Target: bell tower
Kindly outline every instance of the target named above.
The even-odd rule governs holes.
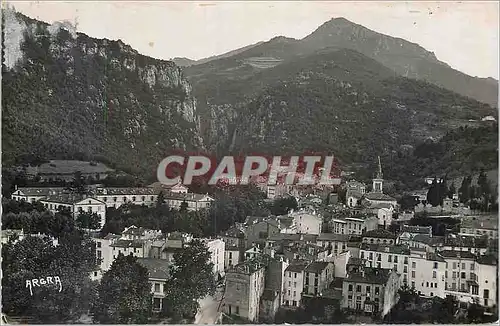
[[[381,165],[380,156],[378,156],[378,169],[374,179],[373,180],[372,192],[377,193],[382,193],[383,191],[383,177]]]

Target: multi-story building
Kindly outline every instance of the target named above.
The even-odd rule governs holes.
[[[386,269],[367,267],[360,264],[358,265],[351,265],[344,280],[342,289],[343,297],[341,304],[342,307],[361,313],[362,312],[375,314],[380,313],[384,317],[397,302],[397,293],[400,288],[400,275],[396,272],[390,269]]]
[[[106,221],[106,206],[102,201],[85,195],[73,194],[61,194],[57,195],[50,195],[40,199],[40,202],[50,211],[54,213],[62,209],[68,209],[72,214],[75,219],[77,218],[80,213],[88,212],[89,213],[94,213],[98,215],[100,219],[100,228],[102,228]]]
[[[303,296],[316,296],[320,295],[326,289],[327,289],[334,277],[334,265],[330,262],[321,262],[317,261],[309,264],[305,269],[304,287]]]
[[[240,225],[235,225],[220,235],[225,244],[225,255],[224,262],[226,270],[231,267],[237,265],[242,261],[246,245],[245,242],[245,237],[244,228]]]
[[[131,226],[125,228],[121,235],[121,239],[126,240],[141,240],[154,239],[162,236],[162,232],[159,230],[153,230],[141,227]]]
[[[353,234],[360,235],[366,232],[378,229],[378,220],[376,215],[366,214],[368,215],[364,215],[356,217],[349,217],[345,218],[346,223],[346,234]]]
[[[328,233],[321,233],[317,239],[317,245],[329,250],[328,254],[333,254],[334,256],[339,254],[347,250],[347,244],[349,240],[349,235],[342,234]]]
[[[484,255],[487,251],[490,244],[488,237],[484,236],[479,237],[471,235],[459,235],[450,233],[445,236],[442,246],[437,248],[438,251],[465,251],[479,255]]]
[[[374,230],[365,232],[362,236],[362,243],[377,244],[382,244],[391,245],[396,244],[397,236],[391,232],[388,231],[384,229],[378,229]]]
[[[26,168],[30,174],[39,176],[41,182],[48,181],[57,181],[57,180],[70,182],[74,180],[75,173],[79,172],[82,178],[87,179],[101,180],[106,178],[114,170],[101,163],[84,161],[70,160],[51,160],[50,162],[44,163],[38,166]]]
[[[96,257],[99,262],[99,270],[95,271],[93,276],[96,280],[100,278],[104,272],[108,271],[112,264],[114,260],[113,253],[113,249],[111,246],[113,242],[120,239],[120,235],[109,234],[103,237],[94,237],[93,239],[96,243]]]
[[[137,258],[137,262],[148,269],[148,280],[151,285],[151,289],[153,304],[153,311],[161,311],[163,307],[164,303],[166,285],[169,278],[169,267],[172,265],[169,262],[161,259],[147,258]]]
[[[477,292],[474,288],[471,289],[472,293],[477,293],[478,297],[479,304],[488,307],[492,307],[498,305],[498,277],[499,273],[498,268],[498,257],[494,255],[484,255],[478,257],[476,261],[477,273],[476,272]]]
[[[475,261],[477,257],[473,253],[466,251],[448,250],[440,251],[440,255],[445,259],[446,263],[445,280],[446,280],[445,289],[450,295],[453,292],[469,293],[469,289],[470,281],[476,281],[476,273],[477,273]]]
[[[226,287],[223,310],[227,315],[236,315],[254,322],[259,320],[259,307],[260,299],[264,291],[265,286],[266,262],[257,257],[256,259],[246,261],[232,267],[226,271]]]
[[[348,234],[346,226],[347,226],[347,221],[344,219],[338,219],[334,218],[329,221],[329,223],[332,233],[339,234]]]
[[[294,307],[299,307],[300,305],[303,289],[304,291],[305,269],[310,262],[304,261],[293,261],[286,269],[284,274],[283,291],[283,299],[281,303],[282,305]]]
[[[498,237],[498,218],[491,218],[479,216],[477,217],[473,217],[461,218],[460,233],[464,234],[480,236],[484,235],[494,239]]]
[[[370,267],[373,267],[385,269],[391,269],[404,276],[402,278],[402,282],[408,281],[408,277],[410,249],[408,247],[399,245],[385,245],[362,243],[360,250],[360,258],[365,259]]]
[[[122,187],[118,188],[97,188],[96,191],[95,197],[99,200],[105,203],[107,207],[119,208],[121,205],[128,204],[141,205],[145,205],[149,206],[156,203],[158,197],[159,191],[153,188],[143,187],[144,188],[132,187]]]
[[[188,211],[197,211],[203,209],[209,208],[215,199],[208,195],[191,193],[169,193],[165,195],[165,200],[169,207],[176,209],[180,209],[184,202],[186,203],[186,207]]]
[[[248,216],[245,221],[244,225],[245,229],[244,229],[246,241],[246,247],[250,247],[254,245],[265,245],[267,238],[276,234],[280,233],[280,224],[276,218],[270,217],[262,217]]]
[[[224,276],[225,264],[225,242],[220,239],[201,239],[207,247],[210,254],[210,262],[213,263],[213,271],[216,278],[220,276]]]
[[[421,295],[429,297],[438,296],[436,297],[445,298],[446,278],[446,262],[443,257],[436,253],[430,253],[418,250],[412,250],[409,258],[410,268],[409,281],[407,285],[414,288]]]
[[[11,197],[15,200],[19,201],[23,201],[33,203],[48,196],[54,196],[59,194],[66,193],[65,188],[61,187],[19,187],[15,186],[15,190]]]
[[[161,193],[159,192],[168,193],[187,193],[189,192],[188,188],[183,185],[180,183],[173,185],[169,185],[163,184],[160,182],[156,182],[147,186],[149,188],[154,188],[156,193]]]

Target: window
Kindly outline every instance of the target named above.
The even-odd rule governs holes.
[[[462,263],[462,269],[466,269],[466,264],[464,263]]]
[[[457,272],[453,271],[452,276],[453,279],[456,279],[456,273]]]
[[[393,268],[396,272],[397,270],[397,265],[395,264]]]
[[[352,291],[353,290],[353,286],[354,285],[350,284],[348,286],[348,291]]]
[[[461,278],[464,279],[466,278],[466,273],[465,272],[461,272]]]
[[[388,255],[388,262],[392,262],[392,255]]]
[[[377,261],[381,261],[381,254],[378,254]]]
[[[297,287],[297,282],[294,282],[294,287]]]
[[[415,288],[415,283],[413,280],[411,283],[412,288]]]
[[[369,293],[370,293],[371,287],[369,286],[366,287],[366,292]]]
[[[369,255],[369,260],[372,260],[373,258],[373,253],[370,252]]]
[[[434,267],[432,268],[437,269],[438,267],[438,263],[436,262],[434,262]]]
[[[229,259],[232,259],[232,252],[229,252]]]
[[[478,295],[478,286],[472,286],[472,294],[474,295]]]
[[[412,278],[415,278],[415,271],[412,271],[411,274]]]
[[[457,263],[455,262],[453,262],[453,269],[456,269],[457,267]]]
[[[379,287],[377,287],[379,286],[375,287],[375,293],[376,295],[379,294]]]
[[[239,306],[236,306],[236,315],[239,315]]]
[[[404,257],[404,264],[408,264],[408,257]]]
[[[97,247],[100,248],[101,248],[101,242],[98,241],[97,243]]]
[[[94,277],[97,277],[98,273],[97,271],[95,272],[94,273]]]
[[[364,253],[365,252],[361,251],[361,259],[364,259]]]
[[[294,278],[297,278],[297,273],[294,273]]]
[[[407,267],[405,264],[403,272],[405,273],[409,272],[407,271]]]
[[[298,306],[297,301],[292,301],[293,305],[294,306]]]
[[[151,196],[150,199],[152,201],[154,201],[154,196]]]
[[[103,197],[103,201],[106,202],[107,202],[107,197]]]
[[[293,297],[296,297],[296,291],[293,291]]]
[[[132,201],[136,201],[136,197],[134,195],[132,198]]]
[[[434,287],[434,283],[431,282],[430,285],[431,289],[432,288]]]
[[[357,292],[361,292],[361,285],[357,285],[356,290]]]
[[[448,278],[448,272],[446,269],[445,274],[445,278]]]
[[[489,291],[488,289],[484,289],[483,294],[483,298],[485,299],[489,299]]]
[[[124,203],[125,201],[126,203],[127,199],[124,195],[123,200]]]
[[[118,201],[117,200],[117,197],[113,197],[114,202]]]
[[[156,293],[160,292],[160,285],[159,283],[155,283],[154,286],[154,292],[158,292]]]
[[[416,262],[412,262],[412,268],[416,268]]]
[[[288,282],[289,287],[291,287],[291,281]]]
[[[429,282],[426,282],[426,287],[429,287]]]
[[[471,262],[470,266],[470,270],[474,270],[474,266],[475,267],[473,262],[472,264]]]
[[[432,277],[435,278],[437,277],[436,272],[437,271],[433,271]]]

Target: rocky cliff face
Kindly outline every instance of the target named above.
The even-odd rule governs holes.
[[[38,154],[44,157],[101,159],[119,167],[149,175],[153,174],[157,165],[170,149],[187,149],[202,148],[203,144],[199,132],[199,120],[191,87],[184,77],[181,69],[172,62],[153,59],[142,55],[123,42],[95,39],[75,31],[71,24],[64,22],[51,25],[31,19],[7,9],[3,16],[2,32],[4,37],[3,56],[3,104],[2,125],[3,159],[7,164],[12,163],[23,154]]]

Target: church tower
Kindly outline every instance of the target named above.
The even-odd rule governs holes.
[[[377,193],[383,193],[383,177],[381,165],[380,156],[378,156],[378,169],[374,179],[373,180],[372,192]]]

